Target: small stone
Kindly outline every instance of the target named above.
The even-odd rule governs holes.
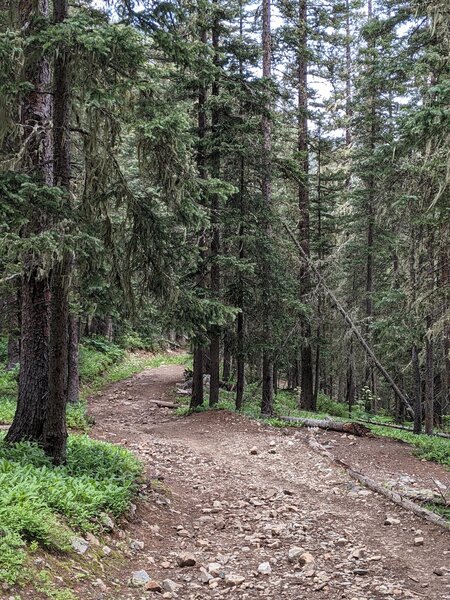
[[[102,592],[106,592],[108,588],[107,587],[103,580],[99,578],[97,578],[92,582],[92,586],[95,587],[99,588]]]
[[[181,552],[177,557],[177,562],[178,566],[183,567],[191,567],[195,565],[196,564],[196,560],[195,555],[189,552]]]
[[[108,556],[110,555],[112,551],[110,547],[106,545],[102,547],[102,552],[104,556]]]
[[[305,552],[298,558],[299,565],[303,567],[302,572],[305,577],[312,577],[315,573],[315,559],[313,555],[309,552]]]
[[[365,553],[364,549],[360,548],[357,548],[352,551],[351,558],[360,559],[364,558],[365,557]]]
[[[336,543],[337,546],[344,546],[348,543],[348,539],[344,538],[339,538]]]
[[[207,571],[215,578],[219,577],[224,579],[225,575],[225,574],[223,566],[219,563],[209,563],[207,566]]]
[[[100,546],[100,543],[97,537],[91,533],[89,532],[85,534],[85,538],[87,542],[93,546]]]
[[[433,570],[433,574],[437,575],[438,576],[443,576],[444,574],[444,569],[439,567],[437,567]]]
[[[388,526],[400,524],[400,520],[392,517],[387,516],[384,522],[385,527],[386,526]]]
[[[230,573],[225,576],[225,584],[230,587],[238,586],[245,582],[245,577],[239,575],[233,574]]]
[[[173,593],[177,592],[177,591],[180,587],[179,585],[170,579],[164,579],[162,583],[162,588],[168,592]]]
[[[171,567],[171,563],[167,561],[163,561],[162,563],[161,561],[161,568],[166,569],[170,569]]]
[[[89,544],[84,538],[78,537],[71,539],[71,545],[75,552],[81,555],[85,554],[89,547]]]
[[[145,570],[141,570],[132,573],[131,581],[131,585],[134,587],[143,587],[150,581],[150,577],[146,571]]]
[[[190,535],[188,531],[184,529],[181,529],[177,531],[177,535],[181,537],[190,537]]]
[[[105,528],[109,530],[113,530],[115,528],[115,524],[111,517],[105,513],[104,512],[101,516],[101,521]]]
[[[270,563],[268,562],[264,562],[258,565],[258,572],[261,574],[265,575],[269,575],[272,573],[272,569]]]
[[[250,454],[252,455],[256,455],[258,454],[258,450],[256,446],[255,446],[250,449]]]
[[[137,540],[132,540],[130,543],[130,548],[133,550],[138,551],[142,551],[144,548],[144,542]]]
[[[145,584],[145,590],[158,593],[162,592],[162,588],[161,584],[156,581],[152,580]]]
[[[292,563],[296,563],[299,559],[302,554],[304,554],[305,550],[304,548],[294,546],[289,549],[288,554],[288,561]]]
[[[200,570],[200,581],[205,584],[209,583],[213,578],[213,576],[203,567],[201,567]]]
[[[424,542],[424,538],[422,537],[416,537],[414,540],[414,546],[423,546]]]
[[[354,569],[353,572],[355,575],[362,576],[367,575],[368,571],[367,569],[359,568],[358,569]]]

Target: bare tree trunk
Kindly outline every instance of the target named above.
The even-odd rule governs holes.
[[[197,345],[194,349],[193,356],[193,379],[192,392],[190,404],[190,408],[191,410],[203,405],[204,400],[203,379],[203,367],[204,353],[201,346]]]
[[[427,327],[427,332],[425,340],[425,433],[428,435],[433,435],[434,419],[434,335],[432,331],[433,319],[433,305],[432,300],[428,302],[426,323]],[[428,286],[431,293],[433,292],[435,279],[434,270],[434,237],[430,227],[427,232],[428,260]]]
[[[69,296],[74,258],[71,251],[63,249],[63,258],[52,268],[51,283],[49,364],[49,392],[47,414],[43,431],[43,446],[45,453],[52,457],[54,464],[65,463],[67,438],[66,416],[69,355]],[[71,103],[70,58],[62,45],[56,54],[54,68],[54,113],[53,124],[54,146],[54,184],[66,192],[66,202],[70,202],[71,147],[70,120]],[[62,24],[68,17],[68,0],[54,0],[53,5],[55,23]]]
[[[207,176],[204,144],[207,126],[206,106],[207,96],[207,88],[201,80],[198,89],[198,108],[197,113],[198,135],[197,164],[200,179],[206,180]],[[193,353],[194,357],[193,364],[193,384],[190,404],[190,408],[193,409],[202,405],[204,401],[203,380],[205,356],[203,347],[199,340],[195,340]],[[200,264],[197,277],[197,285],[200,289],[205,286],[205,258],[203,249],[206,244],[205,231],[201,230],[198,245],[200,249]],[[207,43],[207,31],[203,22],[200,31],[200,42],[205,48]]]
[[[440,258],[441,264],[441,279],[440,286],[444,293],[443,311],[445,316],[443,331],[443,370],[442,374],[443,390],[443,396],[441,405],[444,410],[450,408],[450,316],[450,286],[450,252],[447,241],[449,237],[449,231],[448,226],[443,226],[443,230],[440,237],[441,239]]]
[[[20,369],[18,402],[14,420],[6,436],[6,442],[13,443],[24,440],[41,441],[48,396],[48,347],[49,325],[49,303],[50,299],[48,277],[42,274],[43,267],[41,257],[31,251],[24,256],[23,261],[21,323],[21,365]],[[36,177],[41,183],[49,186],[53,186],[52,144],[51,131],[52,101],[50,92],[51,72],[48,59],[39,52],[30,43],[25,60],[25,79],[32,83],[33,89],[26,94],[21,109],[21,121],[25,146],[23,156],[23,168]],[[37,21],[48,18],[48,0],[21,0],[19,6],[19,14],[21,29],[26,38],[31,38],[34,34]],[[47,226],[47,218],[42,208],[37,205],[23,234],[27,236],[43,233]]]
[[[351,336],[349,343],[349,352],[347,372],[346,397],[346,402],[348,406],[348,410],[350,415],[355,402],[355,388],[354,365],[354,351],[353,336]]]
[[[273,375],[272,340],[269,291],[265,288],[265,297],[264,304],[265,312],[263,357],[262,362],[262,387],[261,414],[270,415],[273,411]],[[261,124],[263,137],[262,184],[262,196],[266,211],[265,222],[265,233],[269,239],[272,235],[272,230],[269,215],[271,207],[272,186],[271,175],[271,155],[272,147],[270,118],[268,114],[271,107],[270,91],[267,91],[268,97]],[[263,0],[262,7],[262,37],[263,59],[263,76],[266,81],[272,78],[272,52],[271,29],[271,0]],[[267,258],[263,257],[265,275],[269,275],[270,266],[267,262]],[[265,277],[265,284],[268,288],[268,277]]]
[[[224,382],[228,382],[231,377],[231,362],[232,360],[230,348],[229,333],[230,332],[226,332],[224,337],[223,350],[223,359],[222,366],[223,364],[222,373],[222,378]]]
[[[307,0],[299,0],[299,42],[297,59],[298,81],[298,148],[303,176],[298,189],[299,220],[298,231],[299,241],[305,254],[310,257],[310,229],[309,198],[309,184],[308,180],[309,166],[308,125],[308,50],[307,46],[308,34]],[[311,335],[311,327],[308,319],[302,319],[301,328],[303,336],[301,348],[301,405],[308,410],[316,410],[315,399],[313,391],[313,371],[312,350],[310,341]],[[299,275],[299,287],[300,301],[305,302],[311,287],[310,276],[308,267],[302,260]]]
[[[220,269],[218,261],[220,250],[220,229],[219,198],[217,194],[213,194],[211,201],[211,225],[212,229],[211,238],[211,271],[210,275],[211,285],[211,291],[214,298],[219,301],[220,291]],[[219,402],[220,379],[220,329],[216,326],[210,330],[210,349],[211,371],[209,401],[209,406],[214,406]],[[214,149],[211,158],[211,168],[213,177],[220,178],[220,155],[218,147],[219,142],[218,138],[219,134],[220,116],[218,107],[216,105],[212,111],[211,123]],[[213,61],[217,71],[219,68],[219,31],[220,23],[217,16],[217,11],[215,11],[215,17],[212,32],[212,43],[214,55]],[[218,99],[219,93],[219,86],[218,75],[217,73],[212,85],[212,97]],[[214,7],[217,8],[217,0],[214,0]]]
[[[367,222],[366,241],[366,249],[367,253],[366,264],[366,278],[365,301],[366,323],[366,338],[371,345],[372,337],[371,329],[374,312],[373,296],[374,292],[374,252],[375,230],[375,178],[372,169],[374,168],[369,166],[369,173],[366,183],[367,200],[366,211]],[[369,150],[372,156],[375,149],[376,121],[375,93],[372,89],[369,96],[370,110]],[[372,392],[372,400],[370,408],[371,412],[376,413],[377,409],[376,402],[376,386],[374,369],[372,363],[368,360],[366,368],[366,381]],[[373,9],[371,0],[368,0],[368,21],[370,22],[373,18]],[[373,48],[373,41],[371,37],[369,41],[369,46]]]
[[[413,391],[414,421],[414,433],[420,434],[422,430],[422,386],[419,356],[419,349],[415,340],[412,345],[411,352],[412,377]],[[410,286],[411,292],[411,304],[415,303],[416,295],[416,245],[417,243],[416,228],[412,223],[411,228],[411,241],[409,263]]]

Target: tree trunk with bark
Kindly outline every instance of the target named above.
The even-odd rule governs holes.
[[[212,97],[216,99],[216,104],[212,110],[211,123],[213,142],[213,150],[210,161],[212,174],[215,179],[220,179],[220,155],[218,146],[219,142],[220,113],[217,105],[219,94],[218,72],[219,68],[219,30],[220,24],[217,11],[217,0],[214,0],[214,8],[216,9],[212,31],[212,43],[214,55],[213,62],[217,71],[212,86]],[[217,194],[213,194],[211,201],[211,270],[210,274],[211,290],[214,299],[219,300],[220,292],[220,269],[218,261],[220,250],[220,215],[219,198]],[[219,402],[220,379],[220,341],[221,337],[219,327],[215,326],[210,330],[210,349],[211,371],[209,401],[209,406],[214,406]]]
[[[266,257],[264,257],[263,273],[265,273],[264,306],[265,310],[263,327],[264,343],[262,362],[262,385],[261,414],[270,415],[273,411],[273,374],[272,339],[269,292],[267,288],[267,284],[270,267]],[[272,183],[271,178],[271,154],[272,150],[271,125],[269,114],[271,107],[270,91],[267,89],[267,100],[261,123],[263,140],[262,163],[262,176],[261,181],[263,202],[266,210],[264,229],[268,238],[272,237],[272,231],[269,216],[271,208]],[[262,0],[262,38],[263,60],[263,76],[268,84],[272,76],[272,51],[271,28],[271,0]]]
[[[67,438],[66,409],[68,397],[69,337],[69,296],[74,258],[71,250],[63,248],[61,260],[53,267],[51,277],[49,372],[49,391],[47,413],[43,433],[43,448],[47,455],[51,456],[55,465],[65,463]],[[63,45],[57,50],[54,66],[54,108],[53,125],[54,147],[54,185],[64,190],[66,203],[70,203],[71,145],[70,121],[71,101],[70,58]],[[53,0],[54,22],[61,25],[68,17],[68,0]]]
[[[21,364],[20,368],[18,402],[13,422],[6,436],[6,442],[13,443],[24,440],[41,441],[48,397],[48,364],[49,308],[50,295],[48,277],[42,274],[43,268],[42,260],[39,254],[30,251],[23,257],[21,324]],[[25,79],[31,83],[33,89],[26,94],[21,107],[21,123],[23,131],[23,168],[42,184],[49,186],[53,186],[53,165],[51,123],[52,114],[51,73],[49,61],[31,43],[26,47],[25,66]],[[20,26],[25,37],[29,40],[33,37],[37,21],[49,18],[48,0],[21,0],[19,7]],[[38,235],[44,232],[48,225],[45,212],[37,203],[23,232],[23,236]]]
[[[207,127],[207,117],[206,112],[207,90],[205,85],[200,79],[198,89],[197,130],[198,143],[197,148],[197,165],[199,176],[202,180],[207,180],[205,149],[204,145]],[[195,340],[193,352],[193,382],[190,406],[191,410],[203,405],[204,399],[203,380],[205,357],[204,348],[199,340]],[[200,262],[197,275],[197,286],[200,290],[205,287],[205,255],[206,239],[205,232],[203,229],[200,233],[198,242]],[[207,40],[207,31],[203,22],[199,34],[200,43],[206,48]]]
[[[305,254],[310,257],[310,211],[308,174],[309,174],[308,121],[308,33],[307,0],[299,0],[299,43],[297,59],[298,81],[298,148],[303,174],[303,178],[299,185],[298,195],[299,215],[298,235],[300,243]],[[302,319],[301,328],[302,333],[301,358],[301,379],[300,384],[301,388],[300,399],[301,406],[308,410],[316,410],[315,398],[313,388],[313,364],[311,342],[311,327],[308,319]],[[310,276],[308,266],[301,260],[299,279],[299,287],[300,301],[305,303],[311,288]]]

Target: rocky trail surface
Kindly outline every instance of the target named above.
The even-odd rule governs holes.
[[[346,473],[312,450],[307,443],[310,432],[299,429],[275,429],[225,411],[212,411],[179,418],[170,409],[157,407],[151,400],[173,400],[176,383],[183,379],[183,367],[165,366],[144,372],[127,381],[115,384],[91,400],[90,410],[96,421],[93,436],[125,445],[143,460],[149,482],[121,528],[116,527],[99,543],[93,538],[81,558],[88,561],[92,549],[99,577],[80,580],[79,597],[100,600],[168,598],[187,600],[217,598],[238,598],[359,600],[420,598],[450,600],[450,533],[422,520],[351,481]],[[355,447],[364,442],[335,435],[335,446]],[[433,465],[434,474],[444,479],[449,472]],[[395,443],[388,450],[396,452]]]

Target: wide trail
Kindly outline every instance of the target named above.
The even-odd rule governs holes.
[[[420,519],[351,481],[346,473],[312,450],[307,443],[310,432],[299,429],[279,430],[225,411],[211,411],[178,418],[170,409],[159,407],[150,400],[173,399],[176,385],[183,378],[183,366],[164,366],[141,373],[127,381],[115,384],[91,400],[90,411],[97,421],[92,433],[97,438],[124,444],[144,461],[148,479],[157,480],[151,492],[144,493],[123,534],[113,534],[111,544],[127,548],[125,560],[104,560],[104,595],[85,585],[85,598],[138,599],[161,595],[128,585],[133,572],[143,569],[158,583],[164,582],[162,597],[186,600],[229,597],[240,598],[355,600],[422,598],[433,600],[450,600],[450,533]],[[348,448],[347,457],[361,445],[367,455],[367,444],[382,445],[383,441],[351,440],[336,434],[333,439]],[[196,565],[182,567],[183,553],[193,553]],[[393,441],[390,451],[410,454],[410,450]],[[332,441],[332,435],[318,434],[323,444]],[[430,464],[443,478],[446,470]],[[425,463],[411,457],[423,472]]]

